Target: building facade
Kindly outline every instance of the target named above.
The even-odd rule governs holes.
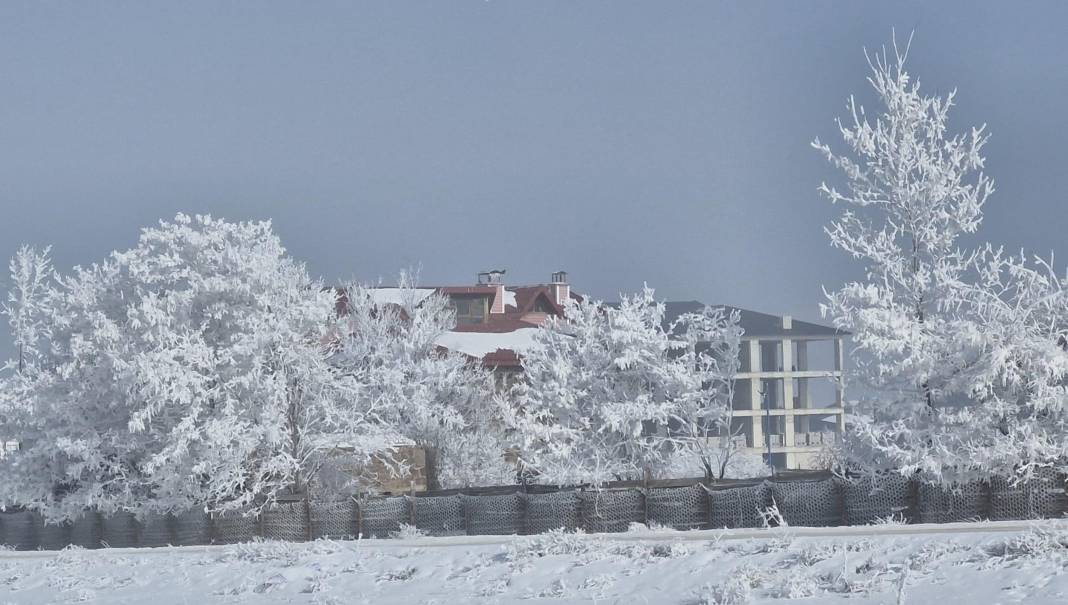
[[[732,407],[731,437],[750,450],[761,453],[772,466],[779,469],[805,469],[818,467],[817,460],[826,445],[833,445],[844,431],[843,340],[850,335],[832,327],[731,307],[723,307],[729,312],[737,310],[744,333]],[[705,305],[699,301],[666,302],[666,323],[670,324],[682,314],[700,311]]]

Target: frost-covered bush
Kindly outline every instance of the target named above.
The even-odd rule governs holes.
[[[396,288],[371,288],[354,283],[344,289],[341,305],[345,327],[333,362],[364,386],[363,397],[382,403],[381,421],[427,452],[430,489],[509,484],[516,483],[515,466],[503,458],[508,445],[504,437],[495,399],[492,373],[475,360],[459,353],[445,350],[437,345],[438,338],[455,326],[455,314],[446,297],[431,290],[418,287],[412,273],[402,272]]]
[[[1068,560],[1068,532],[1061,529],[1050,530],[1042,528],[1033,528],[1025,533],[1003,540],[999,540],[985,546],[984,550],[987,556],[994,560],[1005,562],[1021,559],[1039,559],[1047,561],[1058,561],[1063,562]]]
[[[468,428],[438,440],[437,461],[438,482],[443,489],[503,485],[511,485],[517,483],[517,464],[506,457],[510,442],[492,420],[487,420],[476,426],[472,426],[478,421],[471,421]]]
[[[763,574],[753,573],[749,568],[733,570],[726,580],[713,584],[707,584],[699,591],[698,598],[699,605],[747,605],[753,601],[753,587],[760,586],[764,578]]]
[[[664,329],[664,306],[655,300],[648,286],[639,295],[623,296],[617,306],[589,300],[569,300],[564,319],[547,322],[537,333],[534,345],[523,355],[524,377],[512,391],[512,400],[503,406],[508,424],[521,442],[520,459],[540,482],[556,484],[603,483],[612,480],[670,473],[676,459],[689,458],[689,463],[702,468],[702,474],[717,476],[728,457],[721,455],[722,443],[733,445],[734,441],[717,439],[729,426],[730,398],[740,336],[737,315],[725,316],[721,310],[711,310],[685,318],[685,330]]]
[[[143,231],[135,246],[39,286],[33,320],[40,341],[32,364],[5,382],[0,408],[0,434],[17,435],[23,447],[0,461],[0,500],[34,507],[53,517],[73,516],[92,505],[103,511],[171,511],[203,506],[218,510],[263,506],[281,492],[301,490],[324,449],[342,446],[360,459],[389,454],[389,447],[404,439],[378,420],[384,413],[383,402],[363,397],[365,385],[330,362],[336,321],[336,293],[310,278],[302,265],[289,257],[268,222],[229,222],[205,216],[180,216]]]
[[[416,297],[413,281],[403,275],[397,304],[383,304],[360,285],[337,290],[309,277],[303,265],[289,257],[268,222],[230,222],[205,216],[180,216],[143,231],[135,247],[63,276],[53,275],[47,256],[24,248],[11,263],[15,287],[3,309],[14,329],[19,358],[8,364],[0,394],[0,440],[19,439],[24,447],[0,461],[0,502],[25,504],[54,517],[74,516],[88,506],[104,511],[167,512],[199,507],[217,511],[260,509],[283,493],[304,493],[315,480],[347,489],[372,481],[377,469],[404,470],[392,453],[396,446],[417,444],[444,456],[445,478],[456,483],[498,482],[507,476],[490,372],[461,355],[441,350],[434,341],[454,324],[453,315],[442,295]],[[497,449],[502,456],[486,456],[487,449]]]
[[[538,558],[557,555],[582,555],[604,548],[605,542],[602,538],[589,536],[582,530],[569,531],[564,529],[553,529],[539,535],[521,538],[512,543],[509,558],[516,561],[532,558]]]
[[[817,579],[809,574],[804,570],[795,568],[784,575],[774,592],[778,598],[789,599],[802,599],[814,596],[819,590]]]
[[[45,317],[48,311],[48,288],[54,277],[54,272],[49,255],[51,248],[47,247],[39,253],[34,247],[22,246],[9,263],[11,289],[8,293],[6,301],[0,303],[0,312],[8,317],[17,358],[10,362],[8,367],[20,374],[36,367],[46,335]]]
[[[397,539],[414,539],[427,537],[428,535],[426,531],[422,530],[411,524],[401,523],[398,530],[389,534],[390,538]]]

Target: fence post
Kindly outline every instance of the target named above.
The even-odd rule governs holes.
[[[410,483],[410,492],[408,497],[409,509],[409,519],[411,527],[416,527],[417,524],[415,490],[415,482],[413,479]]]
[[[530,503],[529,505],[528,490],[525,482],[520,485],[520,495],[522,510],[521,517],[524,535],[532,535],[529,511]]]
[[[644,523],[648,528],[649,520],[649,515],[648,498],[649,486],[651,478],[651,470],[648,464],[643,467],[643,485],[640,490],[642,502],[642,514]]]
[[[94,548],[102,548],[103,530],[102,515],[95,509],[94,509],[86,515],[92,519],[91,520],[93,532],[92,535],[92,540],[94,544]]]
[[[981,515],[983,519],[990,519],[993,509],[993,498],[991,480],[988,478],[980,482],[980,490],[982,506]]]
[[[707,473],[701,485],[704,490],[707,504],[705,514],[705,528],[710,529],[715,529],[712,525],[712,499],[711,495],[712,491],[712,483]]]
[[[178,541],[178,521],[177,516],[172,513],[167,513],[164,518],[164,522],[167,529],[167,534],[168,544],[177,545]]]
[[[312,525],[312,520],[310,502],[310,497],[308,493],[305,493],[302,499],[304,517],[305,519],[305,541],[309,542],[313,540],[314,531]]]
[[[914,473],[908,480],[908,498],[909,500],[908,521],[911,524],[921,523],[921,508],[922,506],[920,494],[920,481],[918,475]]]
[[[463,503],[464,525],[466,534],[470,535],[471,521],[471,506],[470,508],[462,490],[459,494]]]
[[[352,498],[355,504],[356,510],[356,520],[357,540],[362,539],[363,535],[362,527],[363,521],[363,506],[361,502],[357,497],[357,495],[353,495]]]

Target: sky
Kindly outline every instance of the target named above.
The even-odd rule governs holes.
[[[1064,246],[1068,77],[1068,2],[630,2],[616,1],[296,2],[5,2],[0,8],[0,258],[12,255],[21,243],[52,245],[61,271],[134,245],[140,228],[183,211],[236,219],[271,219],[289,251],[325,280],[389,280],[403,267],[420,266],[424,285],[473,284],[479,271],[503,267],[507,284],[546,282],[553,271],[567,270],[575,290],[603,299],[651,285],[664,299],[721,303],[817,320],[822,293],[862,274],[858,264],[829,245],[823,228],[840,210],[816,194],[818,184],[836,174],[808,144],[816,137],[839,144],[835,122],[851,92],[868,101],[864,52],[914,30],[910,68],[930,92],[958,91],[953,129],[988,123],[987,169],[998,187],[987,207],[982,239],[1047,255]]]

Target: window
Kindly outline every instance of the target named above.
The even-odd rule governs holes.
[[[533,312],[543,313],[550,314],[555,314],[555,311],[552,306],[543,296],[539,296],[535,303],[533,307]]]
[[[732,404],[732,408],[736,410],[747,410],[754,409],[752,405],[752,397],[750,383],[750,379],[735,379],[735,387]]]
[[[761,390],[763,394],[763,400],[759,409],[784,409],[784,383],[783,379],[761,379]]]
[[[825,408],[840,407],[841,403],[840,398],[839,384],[833,378],[800,378],[794,379],[794,408],[800,409],[807,408]]]
[[[792,364],[796,371],[832,371],[837,369],[837,357],[834,340],[810,340],[808,341],[793,341],[793,349]]]
[[[485,319],[487,314],[487,299],[484,297],[452,297],[452,304],[455,310],[457,324],[463,325],[478,324],[485,323]]]
[[[760,351],[761,371],[768,372],[779,372],[783,371],[783,360],[782,341],[760,341],[759,345]]]

